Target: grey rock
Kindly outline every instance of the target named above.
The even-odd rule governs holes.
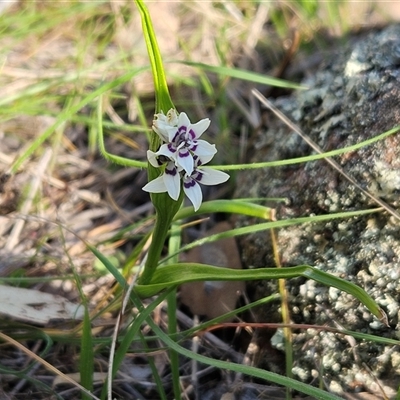
[[[364,288],[386,312],[389,318],[390,328],[384,326],[371,315],[368,310],[349,294],[300,278],[287,281],[294,323],[339,325],[351,330],[398,339],[400,326],[400,221],[383,211],[366,216],[321,223],[306,224],[279,229],[276,233],[283,266],[308,264],[357,284]],[[315,73],[308,76],[303,83],[308,89],[274,100],[274,104],[326,152],[360,142],[384,132],[400,124],[400,25],[395,25],[369,34],[333,53]],[[278,219],[372,208],[376,205],[323,160],[290,166],[246,171],[239,176],[236,197],[290,198],[286,205],[278,206]],[[393,378],[400,375],[400,355],[398,347],[378,344],[373,342],[354,342],[337,334],[312,330],[294,334],[295,360],[294,371],[297,377],[318,383],[309,371],[317,371],[318,379],[323,379],[327,389],[339,394],[355,390],[376,390],[376,379]],[[344,154],[335,158],[344,170],[366,189],[386,202],[399,212],[400,176],[400,134],[398,133],[356,152]],[[267,125],[255,142],[253,162],[279,160],[313,154],[309,146],[294,132],[268,112]],[[271,243],[268,233],[263,232],[240,238],[244,266],[252,268],[274,266]],[[260,298],[277,291],[276,282],[258,282],[249,285],[248,292],[254,298]],[[280,321],[279,308],[258,309],[258,318],[263,321]],[[391,397],[397,388],[393,381],[382,383],[387,395]],[[249,225],[253,220],[242,216],[236,222],[237,226]]]

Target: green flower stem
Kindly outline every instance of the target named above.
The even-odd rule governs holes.
[[[155,226],[154,225],[153,235],[149,249],[147,258],[143,272],[139,279],[139,284],[144,285],[149,284],[153,275],[157,268],[166,237],[172,221],[173,215],[168,216],[164,215],[164,216],[157,211]]]
[[[152,193],[151,198],[156,210],[156,221],[151,244],[149,250],[143,273],[138,282],[143,285],[149,284],[154,273],[157,268],[163,247],[166,238],[173,219],[176,213],[179,209],[183,199],[182,193],[177,201],[172,200],[167,193]],[[155,95],[156,101],[155,108],[157,114],[162,111],[167,112],[172,108],[175,108],[170,96],[167,83],[161,55],[154,30],[149,13],[147,8],[142,0],[135,0],[141,15],[142,27],[151,66],[155,89]],[[157,134],[153,133],[151,139],[149,146],[150,150],[155,152],[160,148],[161,141]],[[148,163],[148,181],[153,180],[159,176],[161,171]]]

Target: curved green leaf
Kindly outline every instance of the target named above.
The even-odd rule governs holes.
[[[201,264],[193,263],[181,263],[158,267],[149,285],[137,285],[134,290],[141,296],[148,297],[156,294],[164,289],[179,285],[183,283],[195,281],[240,281],[253,280],[286,279],[295,278],[300,276],[312,279],[327,286],[336,288],[352,295],[365,305],[370,311],[374,315],[387,325],[387,318],[385,313],[363,289],[352,283],[307,265],[302,266],[279,268],[264,268],[248,270],[240,270],[224,268]]]

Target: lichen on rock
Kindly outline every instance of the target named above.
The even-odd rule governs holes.
[[[383,326],[351,295],[302,278],[287,281],[293,322],[299,323],[339,325],[348,329],[396,339],[400,326],[400,221],[384,211],[366,216],[283,228],[276,233],[283,266],[308,264],[357,284],[364,288],[388,314],[390,327]],[[291,119],[325,151],[337,149],[369,139],[400,124],[400,25],[394,25],[359,38],[332,54],[316,72],[304,80],[303,84],[309,88],[274,100],[274,104]],[[239,182],[236,197],[288,198],[291,202],[278,208],[279,219],[370,208],[376,205],[323,160],[283,167],[247,171],[238,177]],[[354,390],[374,390],[374,380],[366,365],[378,379],[400,377],[399,349],[371,342],[359,342],[354,345],[341,335],[326,332],[314,333],[304,331],[294,335],[295,357],[295,373],[298,378],[311,375],[302,372],[317,370],[320,378],[338,394]],[[364,188],[399,211],[400,205],[400,132],[357,151],[334,157],[340,166]],[[279,160],[312,154],[312,150],[300,137],[272,115],[268,113],[268,125],[254,144],[254,162]],[[262,232],[241,239],[242,259],[247,267],[275,266],[268,233]],[[277,288],[273,282],[259,283],[249,286],[250,295],[258,298],[269,294]],[[259,318],[265,321],[278,318],[277,309],[260,310]],[[388,396],[392,395],[397,387],[382,382]],[[236,221],[238,226],[250,224],[248,219],[241,217]]]

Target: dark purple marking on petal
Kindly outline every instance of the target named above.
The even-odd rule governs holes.
[[[196,135],[194,131],[192,130],[194,129],[190,129],[189,132],[188,132],[192,139],[192,140],[196,139]]]
[[[180,135],[180,133],[178,129],[174,136],[172,140],[172,142],[175,142]]]
[[[178,131],[172,140],[172,144],[173,142],[177,148],[182,142],[184,142],[186,143],[187,139],[186,138],[186,133],[185,129],[183,129],[183,132]],[[185,128],[186,127],[181,127],[181,128]]]
[[[179,150],[178,155],[179,158],[185,158],[189,156],[190,156],[190,152],[185,148],[183,148]]]
[[[177,170],[175,166],[171,166],[173,167],[166,167],[165,172],[165,174],[169,175],[174,176],[177,174]]]
[[[179,133],[181,135],[186,133],[187,131],[187,127],[185,126],[181,126],[178,128],[178,132],[176,133]]]
[[[193,156],[194,164],[195,168],[202,165],[202,163],[199,157],[195,154]]]
[[[167,147],[168,149],[171,153],[175,153],[176,152],[176,148],[173,143],[168,143]]]
[[[195,152],[197,149],[198,145],[197,141],[194,141],[190,143],[192,144],[188,147],[190,151],[191,151]]]
[[[196,185],[196,181],[194,179],[188,178],[184,180],[184,186],[187,190],[188,189],[195,186]]]
[[[198,182],[201,182],[203,175],[203,173],[199,171],[196,170],[192,173],[191,178]]]

